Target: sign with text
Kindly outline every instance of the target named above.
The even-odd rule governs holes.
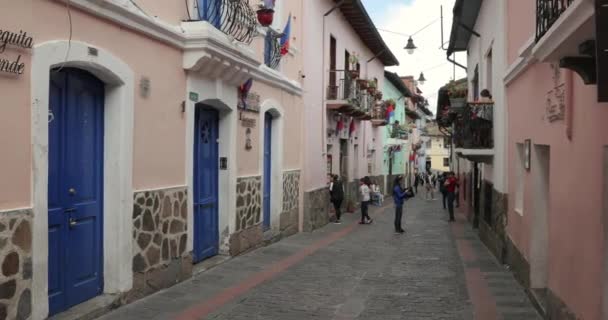
[[[27,49],[31,49],[33,46],[33,38],[25,32],[20,30],[18,33],[13,31],[0,29],[0,54],[4,54],[7,48],[12,47]],[[4,56],[0,56],[0,73],[5,73],[19,75],[23,74],[25,70],[25,63],[21,61],[22,59],[21,53],[14,58]]]
[[[545,115],[546,119],[550,122],[554,122],[565,118],[565,105],[566,87],[564,82],[562,79],[561,69],[556,63],[551,65],[553,72],[553,89],[547,92],[546,99]]]
[[[256,93],[251,92],[247,94],[247,95],[243,100],[243,97],[240,97],[238,101],[238,108],[247,111],[255,112],[259,112],[260,108],[260,95]]]

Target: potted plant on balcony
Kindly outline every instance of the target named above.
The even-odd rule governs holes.
[[[370,95],[374,95],[376,91],[376,82],[373,80],[368,80],[368,83],[367,90]]]
[[[377,90],[375,94],[375,98],[378,100],[382,100],[383,94],[381,91]],[[395,106],[393,103],[393,107]]]
[[[359,60],[357,55],[353,53],[349,58],[349,63],[351,67],[351,68],[349,71],[350,75],[352,79],[357,79],[359,76],[359,71],[357,67],[358,62]]]
[[[359,85],[360,90],[366,90],[368,87],[368,80],[364,79],[358,79],[357,81],[358,87]]]
[[[387,106],[391,106],[395,107],[396,105],[396,101],[394,99],[390,98],[391,99],[386,100],[386,102],[385,102]]]
[[[466,82],[462,83],[451,81],[448,85],[448,92],[450,103],[451,108],[460,108],[465,107],[468,93]]]
[[[273,22],[274,14],[274,1],[272,0],[264,0],[258,5],[257,16],[258,21],[262,26],[266,27],[270,26]]]

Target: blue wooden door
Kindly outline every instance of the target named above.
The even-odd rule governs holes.
[[[217,254],[219,246],[218,213],[218,117],[217,111],[210,109],[205,109],[198,107],[195,113],[194,166],[194,188],[193,192],[194,202],[194,261],[197,262]]]
[[[53,314],[85,301],[101,293],[103,289],[102,256],[103,152],[104,84],[89,73],[80,70],[65,68],[59,71],[51,71],[49,106],[49,137],[48,216],[49,257],[48,262],[49,279],[48,288],[50,313]]]
[[[265,115],[264,126],[264,171],[263,178],[264,176],[263,187],[263,225],[266,230],[270,228],[271,210],[271,169],[272,151],[271,147],[272,139],[272,115],[266,111]]]

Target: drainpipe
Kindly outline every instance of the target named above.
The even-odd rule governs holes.
[[[566,70],[566,89],[565,87],[566,93],[566,133],[568,140],[572,141],[573,131],[573,109],[574,111],[573,102],[573,95],[574,97],[573,88],[573,70]]]
[[[325,101],[326,94],[327,87],[326,89],[325,77],[327,76],[323,70],[322,81],[322,92],[321,96],[322,116],[321,115],[322,132],[321,141],[322,155],[326,162],[327,144],[326,140],[327,138],[327,118],[327,111]],[[341,6],[346,0],[342,0],[334,5],[334,6],[323,15],[322,24],[323,24],[322,45],[322,64],[324,70],[326,63],[326,22],[325,18],[328,16]]]

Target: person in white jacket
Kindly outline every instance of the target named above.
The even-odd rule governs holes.
[[[360,224],[370,224],[373,220],[369,217],[368,210],[369,205],[371,198],[371,191],[369,186],[371,185],[371,181],[369,177],[365,177],[360,180],[360,185],[361,209],[361,219]]]

